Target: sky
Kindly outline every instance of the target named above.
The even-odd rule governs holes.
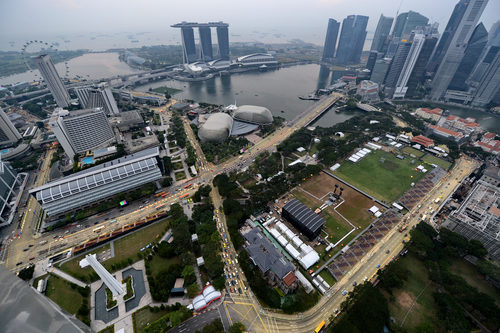
[[[442,32],[458,0],[254,0],[106,0],[0,0],[0,50],[18,50],[24,41],[39,39],[52,43],[57,39],[76,37],[88,39],[89,35],[146,32],[154,34],[155,38],[149,38],[149,44],[175,44],[180,42],[180,33],[169,25],[183,21],[195,21],[199,22],[222,21],[230,24],[230,41],[279,41],[284,42],[296,38],[317,44],[322,44],[325,36],[328,18],[333,18],[340,21],[348,15],[355,14],[370,16],[368,24],[368,38],[373,34],[380,14],[395,17],[396,13],[411,10],[416,11],[439,23]],[[488,30],[495,21],[500,20],[500,0],[490,0],[482,16],[482,21]],[[75,43],[68,48],[82,47],[85,43]],[[88,40],[88,48],[94,48]],[[277,35],[279,39],[271,39]]]

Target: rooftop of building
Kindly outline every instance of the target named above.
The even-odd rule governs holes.
[[[411,141],[419,143],[425,146],[426,147],[430,147],[428,146],[434,145],[434,141],[431,139],[421,135],[416,136],[412,137]]]
[[[442,109],[438,108],[432,108],[434,109],[426,108],[421,108],[421,110],[427,113],[431,114],[442,115],[443,111]]]
[[[446,128],[440,126],[434,125],[429,125],[429,127],[437,131],[453,136],[458,138],[462,138],[463,136],[463,134]]]
[[[484,171],[484,175],[494,178],[500,178],[500,168],[499,168],[495,166],[488,166]]]

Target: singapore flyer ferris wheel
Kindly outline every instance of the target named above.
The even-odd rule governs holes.
[[[59,62],[63,62],[65,67],[61,70],[58,65],[58,72],[61,77],[69,78],[70,72],[69,68],[68,61],[58,61],[63,57],[59,54],[58,43],[48,43],[41,40],[31,40],[23,44],[21,51],[23,61],[28,71],[33,74],[35,78],[34,81],[40,80],[42,79],[33,62],[32,58],[44,54],[48,54],[52,59],[53,63]]]

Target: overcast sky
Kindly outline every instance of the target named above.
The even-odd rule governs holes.
[[[230,33],[241,35],[232,39],[246,40],[247,35],[249,41],[258,39],[252,31],[279,33],[286,35],[284,41],[296,38],[315,43],[322,43],[326,30],[328,17],[341,21],[348,15],[355,14],[366,15],[370,17],[367,30],[373,33],[380,15],[395,16],[401,3],[400,12],[411,10],[419,12],[440,24],[440,33],[444,28],[457,0],[261,0],[134,0],[0,0],[0,50],[6,50],[9,42],[36,39],[43,39],[48,41],[58,35],[125,32],[134,33],[145,31],[169,35],[177,32],[169,25],[182,21],[193,21],[204,22],[221,20],[230,24]],[[484,12],[481,20],[488,30],[494,22],[500,19],[500,0],[490,0]],[[171,40],[159,38],[157,44],[172,44]]]

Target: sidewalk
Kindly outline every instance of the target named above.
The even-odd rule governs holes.
[[[66,280],[79,286],[84,288],[87,287],[87,284],[79,280],[60,270],[54,267],[49,271],[52,273]]]

